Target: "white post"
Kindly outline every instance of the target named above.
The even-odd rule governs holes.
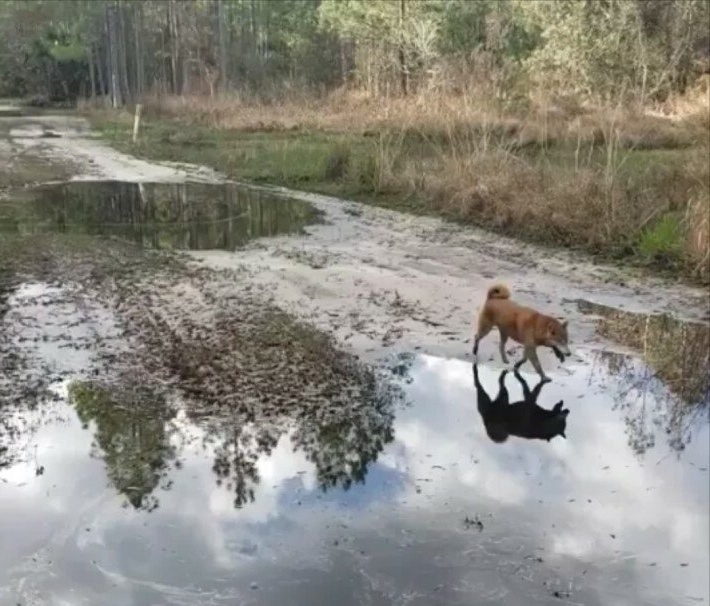
[[[132,140],[134,144],[137,142],[139,127],[142,109],[142,104],[138,103],[140,104],[136,104],[134,120]]]

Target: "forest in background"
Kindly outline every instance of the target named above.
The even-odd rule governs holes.
[[[710,172],[708,168],[710,41],[710,2],[698,0],[149,0],[23,0],[0,2],[0,96],[22,97],[35,104],[79,104],[116,145],[129,147],[130,111],[138,100],[144,104],[146,120],[141,140],[131,151],[152,158],[207,162],[233,176],[344,195],[472,223],[512,235],[670,269],[706,281],[710,275]]]
[[[645,100],[662,100],[674,91],[683,92],[696,74],[707,69],[710,58],[710,4],[702,0],[321,0],[5,0],[0,6],[0,96],[41,95],[56,101],[108,94],[115,107],[147,93],[212,94],[238,91],[267,97],[295,87],[321,93],[339,86],[352,86],[375,96],[433,92],[460,92],[470,71],[485,72],[497,95],[516,103],[534,83],[561,93],[611,99],[620,95]]]

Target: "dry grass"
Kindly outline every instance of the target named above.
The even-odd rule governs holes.
[[[707,78],[683,97],[673,98],[660,107],[585,106],[573,100],[530,95],[514,106],[496,99],[487,87],[468,86],[457,94],[429,92],[405,98],[373,98],[358,92],[339,90],[321,97],[295,93],[267,103],[238,96],[212,98],[151,96],[144,100],[146,117],[208,127],[211,131],[239,133],[331,133],[336,136],[319,178],[325,182],[349,184],[343,191],[352,192],[355,184],[366,194],[416,198],[445,216],[557,245],[573,246],[621,257],[635,255],[639,250],[649,263],[670,266],[706,282],[710,277],[709,207],[710,201],[710,91]],[[365,157],[359,147],[367,141]]]
[[[696,196],[689,201],[686,211],[684,228],[685,232],[684,243],[686,256],[691,266],[691,273],[699,278],[707,280],[710,275],[710,188],[706,182],[704,189],[700,190]]]
[[[483,131],[511,140],[518,148],[533,144],[551,145],[561,141],[602,142],[611,122],[618,128],[623,147],[648,149],[684,147],[695,143],[700,133],[699,125],[710,129],[710,105],[707,91],[694,89],[691,95],[670,101],[660,108],[653,109],[634,107],[617,108],[580,106],[567,99],[530,101],[515,111],[506,110],[499,104],[464,95],[424,94],[409,97],[375,98],[356,91],[337,90],[322,97],[295,94],[267,103],[237,95],[215,97],[151,95],[143,100],[145,114],[223,129],[246,132],[313,130],[370,134],[384,129],[408,132],[435,139],[453,133],[476,135]]]

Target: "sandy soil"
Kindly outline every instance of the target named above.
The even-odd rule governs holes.
[[[700,289],[683,287],[647,277],[638,279],[617,268],[595,265],[572,254],[551,251],[476,230],[464,229],[433,219],[410,216],[320,196],[282,190],[283,194],[307,200],[325,212],[326,224],[308,228],[308,236],[261,240],[238,255],[221,252],[193,253],[195,257],[212,266],[226,267],[245,266],[253,270],[255,282],[271,289],[280,305],[328,330],[358,351],[378,355],[385,351],[410,351],[417,348],[430,354],[468,358],[475,314],[489,286],[498,279],[512,286],[515,297],[522,302],[570,320],[572,347],[613,347],[594,335],[594,318],[580,314],[576,303],[580,298],[633,312],[648,313],[670,312],[688,319],[707,318],[707,294]],[[495,334],[482,343],[483,360],[493,356],[498,343]],[[556,365],[553,355],[548,355],[544,364]]]
[[[245,270],[252,278],[234,285],[236,289],[257,287],[269,291],[281,307],[329,331],[356,352],[372,359],[391,352],[418,350],[433,354],[465,358],[470,355],[472,325],[476,310],[490,284],[499,279],[510,285],[517,300],[569,319],[572,348],[615,346],[594,335],[594,319],[577,311],[577,300],[584,299],[639,313],[670,312],[687,319],[708,319],[708,295],[705,291],[646,276],[640,277],[615,267],[594,264],[574,254],[544,249],[477,230],[462,228],[431,218],[416,217],[322,196],[279,189],[282,194],[309,201],[325,212],[325,224],[309,227],[307,235],[260,240],[236,254],[223,252],[193,253],[195,261],[215,267]],[[91,135],[87,122],[70,115],[6,119],[12,120],[3,149],[52,162],[71,162],[73,180],[97,179],[172,182],[198,181],[219,182],[223,177],[206,167],[162,163],[150,163],[113,150]],[[483,360],[493,356],[498,344],[493,335],[482,346]],[[558,366],[552,355],[544,355],[543,364],[548,367]]]
[[[214,182],[222,180],[221,176],[207,167],[193,166],[176,163],[150,163],[116,151],[101,142],[90,131],[88,122],[82,118],[70,115],[47,115],[4,119],[10,125],[8,137],[15,155],[39,157],[49,163],[71,164],[74,180],[121,180],[137,182],[183,182],[187,181]]]

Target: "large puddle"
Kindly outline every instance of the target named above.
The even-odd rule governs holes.
[[[555,604],[700,604],[708,602],[709,505],[707,403],[688,403],[674,396],[642,363],[618,354],[587,354],[537,391],[534,376],[526,373],[527,405],[519,377],[504,376],[511,406],[500,409],[499,370],[480,366],[478,396],[470,363],[415,354],[393,362],[391,376],[405,390],[408,404],[350,410],[335,422],[294,416],[267,423],[219,422],[190,417],[176,401],[163,400],[138,385],[119,387],[85,377],[57,380],[50,387],[51,397],[34,412],[23,412],[15,444],[22,449],[0,472],[0,602],[30,604],[247,604],[282,605],[379,604],[504,605]],[[637,378],[632,390],[620,366]]]
[[[154,249],[232,250],[257,237],[301,233],[304,227],[319,220],[319,214],[314,207],[305,202],[234,184],[174,184],[76,181],[58,184],[44,185],[13,196],[12,200],[0,203],[0,233],[78,233],[120,237]]]

